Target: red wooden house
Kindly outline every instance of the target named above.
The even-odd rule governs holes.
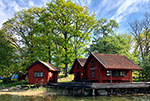
[[[29,84],[43,84],[51,82],[57,82],[58,78],[58,74],[59,70],[52,65],[48,63],[41,61],[37,60],[37,61],[30,65],[26,70],[28,70],[28,78]]]
[[[70,74],[73,74],[74,72],[74,81],[79,82],[85,79],[86,79],[86,70],[83,68],[86,61],[86,59],[78,58],[76,59],[75,60],[75,61],[71,69]]]
[[[84,66],[84,68],[86,68],[87,75],[87,79],[93,82],[106,83],[117,83],[130,82],[131,84],[132,80],[132,70],[141,70],[141,68],[139,67],[125,56],[121,55],[108,54],[92,53],[91,53],[88,58]]]

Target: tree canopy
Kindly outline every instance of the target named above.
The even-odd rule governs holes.
[[[90,42],[90,34],[93,30],[96,22],[94,14],[89,14],[88,9],[87,7],[82,7],[76,4],[69,0],[68,1],[60,0],[50,1],[45,7],[35,7],[25,10],[16,13],[13,18],[10,19],[2,25],[5,32],[4,34],[9,34],[8,39],[11,40],[11,44],[13,44],[17,50],[18,54],[20,57],[20,62],[22,66],[22,70],[25,70],[26,67],[36,60],[39,59],[53,64],[62,70],[65,70],[65,74],[67,77],[68,67],[71,65],[75,58],[80,57],[84,53],[84,49],[83,47]]]

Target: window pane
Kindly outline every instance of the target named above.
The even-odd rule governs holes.
[[[126,76],[126,71],[123,71],[123,76]]]
[[[34,72],[34,77],[37,77],[37,72]]]
[[[37,73],[37,77],[40,77],[40,73],[38,71]]]
[[[95,67],[95,62],[96,61],[92,60],[92,67]]]
[[[95,78],[96,77],[95,72],[96,71],[92,71],[91,74],[92,78]]]
[[[34,72],[34,77],[43,77],[43,72]]]
[[[126,76],[126,71],[112,71],[112,76]]]
[[[126,76],[126,71],[120,71],[120,76]]]
[[[79,69],[79,64],[77,64],[77,69]]]
[[[112,76],[120,76],[120,72],[118,71],[112,71]]]
[[[43,72],[41,72],[41,77],[43,77]]]
[[[107,70],[106,72],[106,76],[110,76],[110,70]]]

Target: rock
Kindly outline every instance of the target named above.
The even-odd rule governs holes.
[[[21,88],[21,85],[16,85],[17,88]]]
[[[4,89],[1,91],[6,92],[8,91],[8,89]]]

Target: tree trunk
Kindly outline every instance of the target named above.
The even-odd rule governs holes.
[[[51,49],[49,45],[48,48],[48,62],[51,63]]]
[[[30,53],[31,55],[30,54],[31,58],[31,63],[35,62],[34,61],[34,57],[33,53],[34,55],[33,49],[33,45],[31,45]]]
[[[67,42],[67,33],[66,32],[62,33],[64,34],[65,42],[65,49],[64,47],[65,51],[65,77],[67,77],[68,71],[67,72],[68,66],[68,55]]]
[[[69,76],[68,75],[68,70],[67,72],[68,66],[68,64],[67,59],[68,61],[67,52],[67,48],[65,48],[65,77]]]

